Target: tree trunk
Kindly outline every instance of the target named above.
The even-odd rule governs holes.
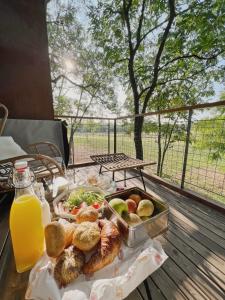
[[[158,144],[158,155],[157,170],[157,176],[160,176],[161,162],[162,153],[161,144],[161,116],[159,113],[158,118],[158,136],[157,140]]]
[[[136,117],[134,121],[134,139],[136,154],[136,158],[143,160],[143,153],[142,136],[142,131],[143,127],[144,117],[140,116],[142,117]]]
[[[75,131],[72,127],[71,130],[69,140],[69,159],[70,163],[72,163],[73,165],[74,161],[74,150],[73,152],[74,148],[74,140],[73,138]]]
[[[164,165],[165,155],[168,148],[164,148],[161,160],[160,168],[159,172],[159,176],[162,177],[163,165]]]

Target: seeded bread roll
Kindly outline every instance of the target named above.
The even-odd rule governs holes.
[[[95,247],[99,241],[100,239],[100,230],[97,223],[91,222],[83,222],[77,226],[74,232],[73,239],[73,245],[77,247],[79,249],[83,251],[89,251]]]
[[[87,222],[85,221],[91,222],[95,222],[98,218],[98,211],[94,208],[90,206],[85,208],[80,209],[78,213],[76,215],[76,222],[78,223]]]
[[[64,287],[75,280],[80,274],[85,260],[84,254],[73,246],[68,247],[70,248],[65,249],[57,259],[57,261],[54,270],[54,277],[59,287],[59,288]]]

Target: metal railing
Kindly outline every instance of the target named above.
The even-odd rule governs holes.
[[[108,118],[86,117],[82,118],[76,130],[73,143],[74,147],[73,159],[72,163],[79,164],[90,162],[90,155],[94,154],[123,152],[128,155],[135,157],[136,153],[135,150],[133,125],[136,118],[144,117],[143,131],[142,133],[143,155],[143,160],[155,160],[157,164],[145,169],[146,173],[155,174],[170,182],[175,183],[182,188],[188,188],[211,198],[225,203],[225,115],[214,111],[225,106],[225,101],[217,102],[169,109],[137,115],[132,115],[115,118]],[[68,121],[69,129],[75,117],[67,116],[57,116]]]

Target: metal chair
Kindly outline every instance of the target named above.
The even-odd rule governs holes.
[[[58,147],[54,144],[46,141],[47,142],[40,142],[27,145],[26,148],[28,154],[39,154],[48,156],[54,159],[60,165],[64,172],[65,172],[65,165],[62,154]]]
[[[0,161],[0,178],[1,176],[0,185],[0,193],[3,192],[7,192],[13,189],[13,188],[9,180],[12,173],[12,169],[16,160],[25,160],[27,161],[29,166],[33,172],[36,179],[36,180],[40,181],[44,181],[49,180],[53,181],[54,176],[58,174],[61,176],[65,175],[64,171],[58,163],[57,161],[50,157],[45,155],[39,154],[27,154],[29,155],[24,155],[11,158],[3,160]]]
[[[4,117],[0,118],[0,136],[2,135],[6,122],[6,121],[8,117],[8,110],[6,106],[1,103],[0,104],[0,110],[4,111],[3,112],[3,116]]]

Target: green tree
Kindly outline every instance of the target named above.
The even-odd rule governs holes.
[[[57,113],[71,113],[75,117],[70,120],[70,134],[69,141],[71,153],[74,145],[74,135],[82,120],[85,114],[94,112],[96,107],[101,106],[101,111],[104,112],[103,107],[112,111],[116,109],[116,100],[114,92],[114,82],[110,71],[101,64],[101,53],[96,51],[94,43],[90,38],[86,28],[78,21],[77,14],[78,8],[74,5],[74,1],[68,1],[56,0],[49,11],[48,18],[49,53],[50,59],[52,83],[54,99],[54,106]]]
[[[98,47],[102,53],[103,62],[120,80],[125,87],[132,92],[132,101],[133,113],[140,114],[156,107],[155,102],[161,92],[176,90],[179,86],[180,99],[185,99],[186,88],[190,85],[194,91],[194,84],[198,85],[201,83],[208,86],[214,80],[219,81],[224,74],[224,66],[223,61],[225,46],[224,42],[225,30],[225,6],[223,0],[206,0],[202,1],[184,0],[153,1],[145,0],[124,0],[120,1],[104,0],[98,0],[96,5],[89,6],[89,16],[91,20],[90,28]],[[136,157],[143,159],[142,134],[144,116],[135,118],[134,127],[134,140],[136,151]],[[169,102],[166,96],[164,103]],[[203,97],[205,92],[201,89],[202,93]],[[159,110],[162,105],[158,105]]]

